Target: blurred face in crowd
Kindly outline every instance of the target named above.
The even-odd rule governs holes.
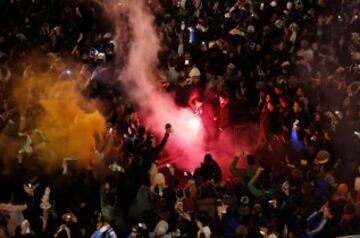
[[[265,98],[266,102],[269,102],[271,99],[271,95],[269,94],[267,94]]]
[[[298,88],[296,94],[297,96],[302,97],[304,96],[304,92],[302,88]]]
[[[306,50],[309,49],[309,43],[307,41],[303,40],[302,42],[301,40],[301,48]]]
[[[280,88],[278,87],[276,87],[275,86],[274,91],[276,95],[280,95],[282,92]]]
[[[301,111],[301,107],[299,103],[298,102],[294,102],[293,107],[293,111],[296,113]]]
[[[219,98],[219,102],[221,107],[224,107],[228,104],[229,100],[226,96],[220,96]]]
[[[267,110],[269,111],[273,111],[274,109],[274,104],[273,103],[269,101],[267,104]]]
[[[280,97],[279,104],[280,102],[280,107],[283,108],[287,108],[288,107],[288,103],[285,99],[281,98]]]
[[[226,74],[228,75],[232,75],[235,71],[234,67],[232,65],[228,65],[226,69]]]

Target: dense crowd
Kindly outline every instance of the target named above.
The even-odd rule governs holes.
[[[6,140],[0,140],[1,173],[0,178],[0,237],[187,237],[208,238],[212,237],[267,238],[282,237],[296,238],[331,237],[359,234],[360,230],[360,90],[360,36],[359,1],[335,0],[291,0],[285,1],[255,0],[169,0],[149,1],[161,43],[159,55],[159,88],[172,96],[179,107],[189,107],[202,118],[208,143],[214,143],[224,132],[234,138],[234,127],[252,122],[257,124],[257,143],[251,151],[238,152],[233,158],[217,158],[205,153],[203,161],[195,171],[185,177],[171,164],[160,172],[156,164],[172,133],[171,125],[164,125],[164,136],[156,141],[156,137],[148,132],[136,110],[142,105],[129,105],[124,92],[117,80],[115,67],[123,62],[115,61],[119,42],[114,41],[114,31],[100,2],[89,0],[6,0],[0,2],[0,129],[2,137],[23,141],[26,134],[33,141],[19,147],[16,154],[1,153],[7,146]],[[40,133],[35,123],[30,123],[36,109],[19,107],[12,97],[13,90],[38,71],[48,71],[61,77],[68,74],[79,74],[85,78],[81,87],[84,97],[99,99],[102,104],[102,112],[107,121],[104,146],[98,146],[97,154],[101,162],[80,168],[72,158],[64,158],[62,166],[48,174],[36,156],[36,138]],[[62,66],[54,73],[53,62],[77,62],[83,64],[82,68]],[[47,63],[39,65],[29,56],[35,54],[45,56]],[[232,160],[229,168],[220,168],[216,159]],[[223,176],[225,170],[231,171],[230,178]]]

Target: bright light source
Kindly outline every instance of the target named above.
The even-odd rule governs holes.
[[[194,130],[194,131],[198,131],[200,129],[201,121],[199,117],[194,117],[190,119],[189,118],[189,122],[190,128]]]
[[[276,7],[277,5],[277,1],[271,1],[270,4],[271,7]]]

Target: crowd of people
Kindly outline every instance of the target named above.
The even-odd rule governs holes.
[[[0,237],[130,237],[195,237],[199,238],[222,237],[228,238],[285,237],[293,238],[334,237],[359,234],[360,230],[360,89],[360,36],[359,1],[335,0],[161,0],[148,2],[155,21],[161,44],[159,55],[159,88],[172,96],[177,106],[190,108],[201,117],[206,131],[206,141],[213,145],[223,133],[235,140],[241,133],[233,133],[235,126],[257,123],[257,143],[248,151],[240,151],[232,158],[214,158],[209,152],[195,171],[184,175],[172,163],[160,171],[155,164],[161,159],[161,153],[172,136],[171,122],[165,126],[162,139],[150,133],[137,110],[142,105],[130,105],[116,75],[118,67],[124,63],[116,56],[119,42],[115,42],[115,33],[101,2],[89,0],[7,0],[0,2],[0,165]],[[8,146],[6,138],[22,141],[25,134],[29,137],[41,134],[35,120],[36,107],[19,106],[11,93],[30,76],[45,71],[62,78],[66,75],[78,74],[84,79],[79,87],[84,97],[99,100],[108,126],[103,136],[104,142],[96,148],[97,161],[86,166],[79,166],[74,158],[64,158],[62,165],[50,173],[44,168],[36,153],[36,141],[20,143],[16,154],[4,153]],[[82,66],[69,69],[65,63],[54,72],[54,62],[76,62]],[[31,56],[35,53],[47,59],[39,66]],[[230,167],[222,168],[216,160],[232,160]],[[232,176],[224,176],[226,169]]]

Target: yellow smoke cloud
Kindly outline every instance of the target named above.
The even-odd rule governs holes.
[[[26,116],[26,123],[27,133],[32,134],[34,152],[40,158],[41,162],[49,168],[54,168],[60,166],[64,157],[74,156],[79,159],[81,165],[85,165],[91,160],[95,158],[96,144],[95,137],[100,139],[106,127],[106,122],[104,118],[96,108],[96,104],[83,96],[79,89],[79,84],[83,84],[83,80],[84,75],[79,74],[73,66],[74,72],[71,77],[63,78],[59,76],[65,67],[64,65],[55,65],[56,71],[52,72],[48,70],[45,72],[36,72],[31,71],[27,76],[23,77],[20,85],[16,87],[13,94],[18,106],[22,109],[22,113]],[[41,115],[34,115],[29,111],[35,105],[41,108]],[[34,133],[34,129],[38,129],[41,133]]]

